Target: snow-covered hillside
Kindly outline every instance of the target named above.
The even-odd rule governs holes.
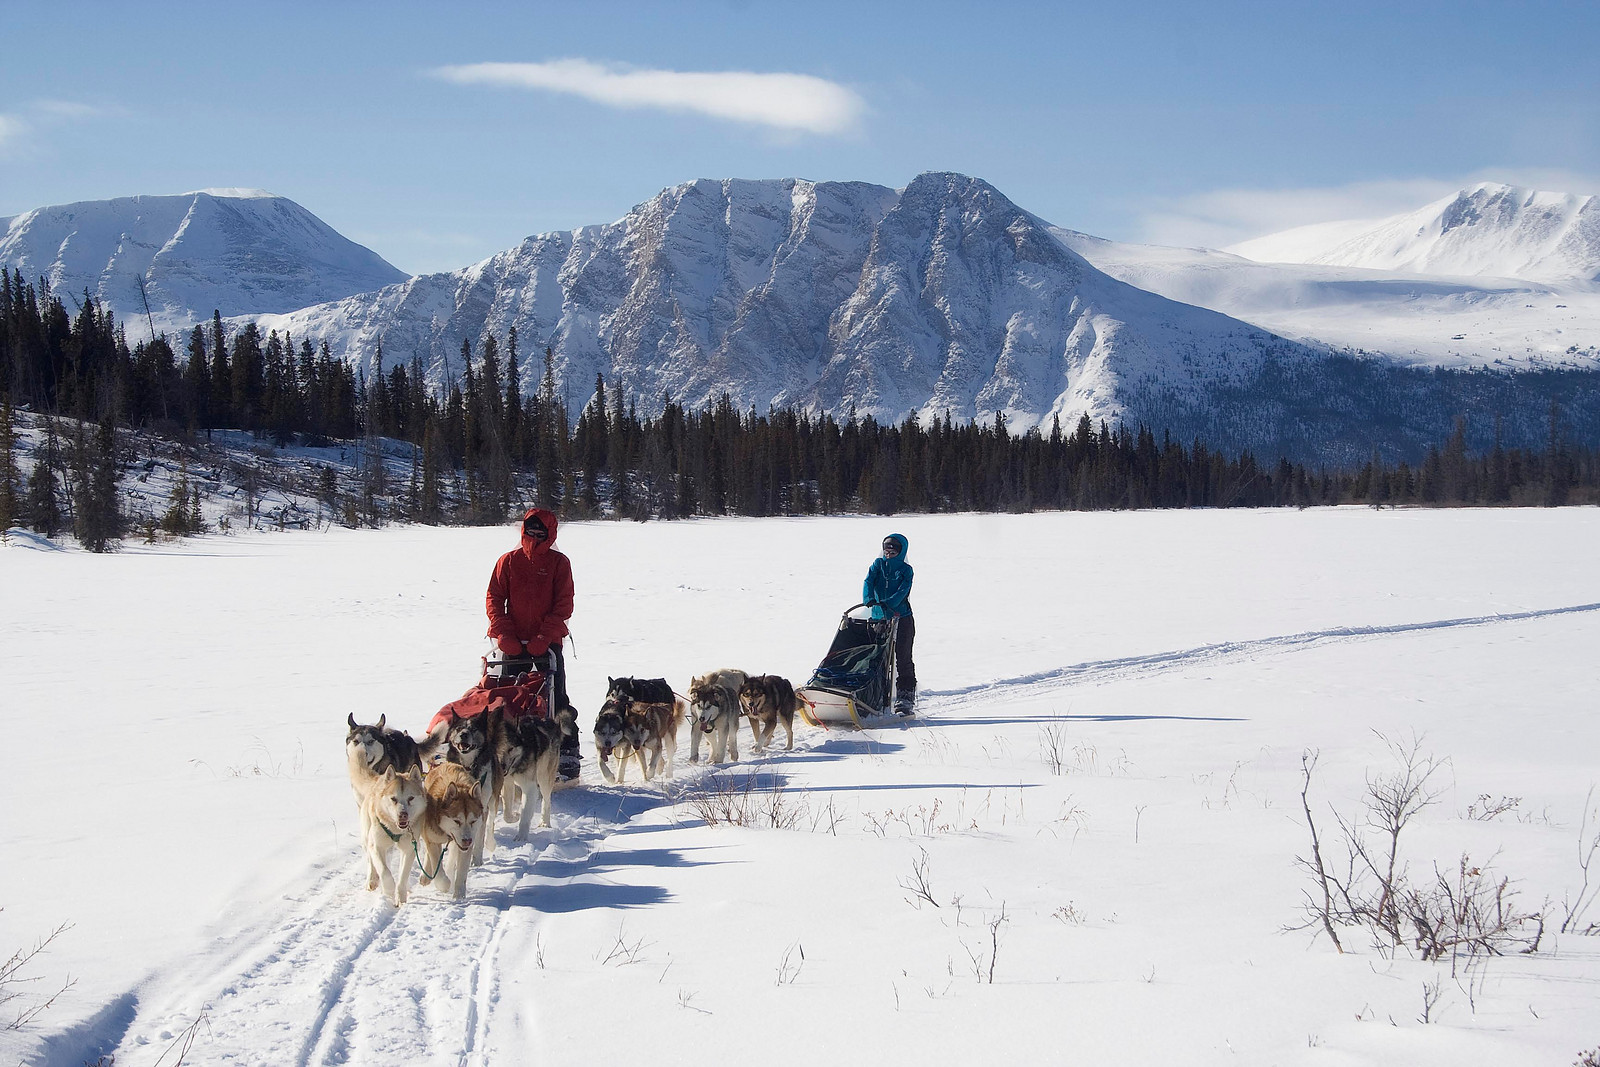
[[[531,1064],[583,1061],[631,1039],[663,1065],[752,1056],[768,1063],[1406,1064],[1410,1067],[1568,1064],[1599,1045],[1600,940],[1560,930],[1583,893],[1582,846],[1600,827],[1595,766],[1600,510],[1401,511],[1213,511],[565,524],[558,535],[578,578],[571,689],[587,732],[608,674],[664,675],[681,690],[692,673],[727,665],[805,678],[888,529],[909,536],[923,705],[918,720],[860,734],[798,729],[796,751],[756,757],[714,775],[679,758],[672,781],[605,785],[587,749],[583,786],[556,795],[554,825],[517,845],[507,831],[459,905],[426,888],[398,911],[367,890],[342,750],[346,715],[418,729],[474,677],[483,642],[482,587],[515,530],[408,528],[209,537],[101,556],[0,544],[0,720],[15,749],[1,780],[0,957],[71,923],[23,974],[38,978],[7,1011],[78,981],[30,1026],[0,1033],[0,1062],[45,1067],[169,1062],[204,1064]],[[1446,761],[1400,848],[1417,885],[1470,868],[1509,878],[1514,905],[1546,916],[1538,952],[1428,961],[1347,931],[1342,955],[1305,923],[1310,841],[1301,807],[1303,753],[1318,754],[1308,799],[1339,862],[1333,811],[1358,819],[1368,786],[1401,770],[1388,742],[1422,753]],[[721,796],[736,805],[750,774],[757,825],[708,825]]]
[[[1232,246],[1227,251],[1258,261],[1322,264],[1444,276],[1510,278],[1553,283],[1600,283],[1600,197],[1532,190],[1485,181],[1406,214],[1367,223],[1322,224],[1271,234]]]
[[[130,341],[146,335],[145,296],[156,331],[179,332],[219,311],[225,316],[284,312],[391,284],[407,276],[370,250],[347,239],[293,201],[256,190],[217,189],[170,196],[138,196],[44,207],[0,221],[0,263],[20,271],[28,282],[44,276],[58,292],[80,296],[84,290],[105,303],[129,326]]]
[[[1585,284],[1545,282],[1498,277],[1449,277],[1415,272],[1296,262],[1263,262],[1216,250],[1125,244],[1056,227],[1055,236],[1100,269],[1130,285],[1235,317],[1286,337],[1369,353],[1405,366],[1514,369],[1600,368],[1600,288]]]

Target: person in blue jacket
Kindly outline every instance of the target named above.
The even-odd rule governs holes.
[[[913,579],[913,569],[906,561],[908,541],[904,535],[893,533],[883,539],[881,555],[871,563],[864,582],[862,600],[872,608],[872,619],[897,618],[895,658],[897,667],[897,692],[894,711],[905,716],[913,711],[917,684],[913,656],[915,625],[909,597]]]

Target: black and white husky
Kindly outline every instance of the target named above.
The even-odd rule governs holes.
[[[702,734],[710,737],[709,761],[720,764],[727,758],[738,762],[738,730],[741,717],[740,689],[748,679],[746,672],[730,669],[722,669],[692,679],[688,692],[690,704],[690,763],[698,762]]]
[[[369,785],[389,768],[403,773],[415,767],[420,770],[422,766],[417,742],[405,731],[386,727],[386,716],[381,714],[377,723],[372,725],[358,724],[351,713],[347,715],[347,761],[352,787],[359,801]]]
[[[565,706],[548,720],[532,716],[508,717],[501,720],[495,741],[495,765],[500,778],[499,805],[507,822],[511,822],[513,807],[520,795],[519,825],[515,838],[519,842],[526,839],[536,794],[541,804],[541,827],[550,827],[551,798],[555,785],[563,736],[576,736],[576,710]]]

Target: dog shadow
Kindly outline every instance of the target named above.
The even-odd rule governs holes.
[[[510,893],[506,901],[506,908],[531,908],[541,913],[566,914],[592,910],[625,910],[657,906],[670,902],[674,897],[665,887],[654,885],[622,885],[600,882],[575,881],[519,886]]]

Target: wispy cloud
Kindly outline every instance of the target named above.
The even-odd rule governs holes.
[[[1486,180],[1541,190],[1582,194],[1600,192],[1600,180],[1570,171],[1519,167],[1488,168],[1453,178],[1415,178],[1360,182],[1339,186],[1278,189],[1219,189],[1176,198],[1156,204],[1140,217],[1141,240],[1157,244],[1221,248],[1263,235],[1312,224],[1352,220],[1373,220],[1407,212]]]
[[[29,109],[38,114],[60,120],[75,121],[122,113],[122,108],[111,109],[79,102],[49,99],[40,99],[28,105]]]
[[[26,155],[37,149],[37,142],[49,129],[72,123],[126,113],[120,108],[105,108],[66,100],[39,99],[22,103],[9,113],[0,113],[0,156]]]
[[[856,125],[865,109],[864,101],[852,90],[831,81],[804,74],[730,71],[692,72],[608,66],[577,58],[531,63],[482,63],[441,67],[431,72],[436,77],[460,84],[540,90],[574,95],[608,106],[620,108],[652,108],[699,113],[721,119],[765,126],[785,131],[827,134],[844,133]]]
[[[29,129],[26,122],[16,116],[0,113],[0,153],[4,153],[9,147],[21,139]]]

